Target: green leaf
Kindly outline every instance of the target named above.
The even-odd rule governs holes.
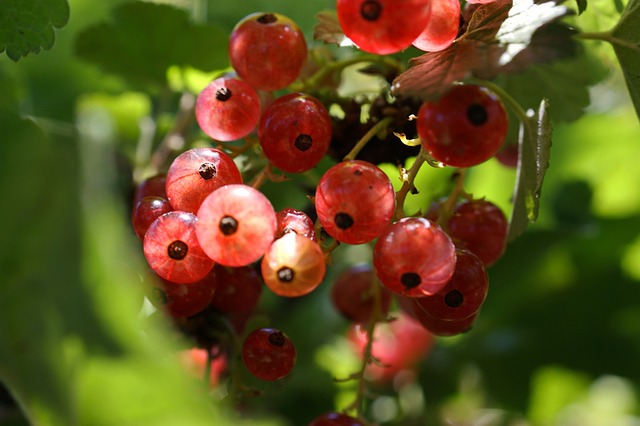
[[[113,12],[113,20],[93,26],[80,33],[76,41],[76,52],[81,58],[100,66],[105,70],[117,74],[135,84],[144,86],[166,86],[167,71],[172,65],[188,66],[205,71],[211,71],[228,66],[228,58],[226,50],[228,35],[220,29],[210,25],[199,25],[190,21],[186,11],[168,5],[138,2],[121,4]]]
[[[549,164],[552,135],[552,127],[548,111],[548,99],[543,99],[536,113],[531,116],[521,127],[519,146],[519,159],[514,191],[514,201],[510,221],[508,240],[511,241],[524,232],[529,223],[536,220],[538,213],[543,180]]]
[[[617,24],[611,32],[611,36],[609,40],[612,44],[621,66],[630,95],[638,116],[640,119],[640,30],[640,1],[638,0],[630,0],[623,12]]]
[[[69,6],[66,0],[3,0],[0,9],[0,53],[6,51],[8,57],[15,61],[17,61],[30,53],[39,53],[42,49],[49,50],[53,46],[55,38],[54,28],[62,28],[69,20]]]

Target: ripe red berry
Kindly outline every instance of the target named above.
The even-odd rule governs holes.
[[[456,38],[459,32],[460,16],[461,9],[459,0],[432,0],[430,4],[431,12],[430,18],[422,32],[412,43],[418,49],[428,52],[434,52],[443,50],[450,46]]]
[[[245,17],[236,25],[231,34],[228,46],[228,51],[231,64],[241,78],[258,90],[272,91],[282,89],[288,86],[300,75],[307,56],[307,47],[304,35],[295,22],[287,17],[277,13],[255,13]]]
[[[308,426],[365,426],[365,424],[358,419],[352,417],[342,413],[334,412],[330,412],[315,418]]]
[[[315,226],[313,222],[307,214],[299,210],[288,207],[276,213],[277,223],[277,228],[275,238],[279,238],[288,233],[291,232],[304,236],[312,240],[317,242],[318,240],[315,230]]]
[[[203,200],[216,189],[225,185],[242,183],[242,177],[238,168],[231,157],[219,150],[212,148],[193,148],[182,153],[174,159],[168,170],[166,185],[166,190],[171,204],[175,210],[188,211],[196,214]]]
[[[422,218],[406,217],[389,226],[378,239],[374,248],[373,263],[376,273],[383,285],[399,295],[414,297],[428,296],[436,293],[442,289],[453,275],[456,261],[455,254],[455,246],[449,237],[440,227],[430,220]]]
[[[254,130],[259,120],[261,109],[260,99],[254,88],[245,82],[234,78],[226,77],[221,77],[209,83],[198,96],[195,107],[195,115],[198,123],[203,132],[213,139],[219,141],[232,141],[245,137]]]
[[[282,331],[272,328],[261,328],[254,331],[247,336],[243,343],[242,350],[242,358],[246,367],[253,375],[262,380],[271,381],[281,379],[288,375],[292,370],[296,361],[296,350],[290,339]]]
[[[351,321],[359,323],[366,323],[370,321],[374,315],[376,302],[375,293],[377,291],[379,295],[379,310],[378,314],[380,319],[386,317],[391,303],[391,294],[387,288],[380,285],[370,264],[364,263],[365,264],[354,265],[339,273],[334,282],[331,288],[331,300],[336,309],[345,317]]]
[[[132,212],[132,225],[138,237],[142,240],[146,232],[155,219],[163,214],[173,210],[172,206],[165,198],[154,196],[146,196],[136,204]]]
[[[424,102],[419,111],[417,122],[417,130],[423,146],[432,157],[446,165],[457,167],[470,167],[480,164],[493,156],[503,144],[508,130],[508,116],[500,100],[491,91],[476,85],[455,85],[436,102]]]
[[[227,266],[245,266],[258,260],[270,246],[274,238],[277,222],[275,212],[271,203],[267,197],[259,191],[247,185],[241,184],[233,184],[221,187],[210,194],[202,203],[197,215],[199,220],[196,225],[197,238],[204,252],[217,263]]]
[[[434,316],[419,307],[414,299],[406,303],[413,304],[413,316],[428,330],[434,335],[443,337],[459,335],[470,330],[477,317],[478,313],[476,313],[466,318],[459,320],[445,320]]]
[[[156,219],[146,232],[143,245],[145,258],[153,270],[164,279],[180,284],[193,283],[205,277],[213,267],[214,263],[203,251],[196,237],[195,230],[197,219],[195,215],[189,212],[173,211],[164,214]]]
[[[253,265],[240,267],[227,267],[216,263],[211,273],[215,282],[216,290],[211,301],[211,306],[217,310],[224,313],[230,314],[251,312],[257,304],[261,296],[263,285],[262,279],[258,271]]]
[[[371,53],[383,55],[394,53],[408,48],[426,26],[431,13],[430,0],[337,0],[336,9],[340,25],[343,31],[361,50]]]
[[[325,230],[330,236],[343,243],[350,244],[360,244],[371,241],[380,235],[390,222],[395,208],[395,195],[392,184],[386,174],[375,165],[361,160],[353,160],[339,163],[327,170],[320,180],[316,188],[315,205],[319,220]]]
[[[318,243],[295,233],[289,233],[274,241],[271,246],[266,252],[261,262],[261,271],[265,284],[276,294],[287,297],[296,297],[308,294],[316,288],[323,280],[326,268],[324,255]]]
[[[144,198],[148,196],[153,196],[168,199],[166,192],[166,174],[162,173],[163,174],[158,174],[145,179],[136,187],[132,205],[134,206]]]
[[[207,274],[204,278],[194,283],[186,284],[179,284],[164,279],[158,276],[156,280],[152,280],[151,287],[148,292],[148,298],[151,303],[159,309],[174,317],[187,317],[192,316],[204,310],[210,303],[214,295],[216,285],[210,274]]]
[[[328,111],[320,101],[309,95],[298,93],[293,93],[278,98],[266,109],[261,118],[258,131],[260,145],[265,155],[273,165],[286,172],[293,173],[300,173],[311,169],[316,166],[327,152],[331,141],[332,125]]]

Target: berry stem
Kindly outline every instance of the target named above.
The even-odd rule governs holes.
[[[455,175],[455,183],[454,187],[442,205],[438,215],[438,225],[445,230],[447,229],[447,224],[457,202],[460,197],[466,195],[464,188],[464,183],[467,172],[467,168],[461,168],[456,171]]]
[[[394,119],[394,117],[386,117],[377,123],[365,133],[362,137],[351,150],[342,160],[345,161],[354,160],[359,153],[366,145],[369,141],[381,131],[385,129]]]
[[[404,209],[404,204],[407,194],[414,189],[414,181],[421,167],[427,160],[427,153],[422,146],[419,152],[408,172],[403,171],[401,178],[403,182],[402,186],[396,193],[396,207],[393,220],[394,222],[406,216]]]
[[[614,46],[617,46],[626,48],[636,52],[636,53],[640,53],[640,45],[619,38],[614,36],[611,32],[582,32],[575,34],[576,38],[587,40],[604,41],[609,43]]]

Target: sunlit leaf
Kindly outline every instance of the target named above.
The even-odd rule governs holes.
[[[637,30],[640,28],[640,1],[636,0],[630,0],[625,9],[616,26],[612,31],[610,40],[620,63],[631,98],[639,118],[640,116],[640,31]]]

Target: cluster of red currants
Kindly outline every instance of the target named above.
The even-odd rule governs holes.
[[[188,318],[211,308],[239,322],[238,329],[244,336],[241,355],[247,370],[262,380],[278,380],[288,375],[295,365],[296,349],[285,333],[270,327],[242,332],[242,322],[258,303],[263,285],[284,298],[308,295],[324,281],[330,251],[341,244],[372,244],[372,266],[350,268],[339,275],[332,288],[332,300],[338,311],[358,324],[386,322],[394,295],[398,306],[419,324],[435,335],[455,335],[469,329],[486,297],[488,288],[487,267],[498,260],[505,249],[508,222],[501,210],[490,202],[459,191],[418,216],[405,216],[389,176],[372,163],[350,157],[325,170],[311,198],[316,222],[307,213],[292,207],[277,211],[257,186],[246,184],[234,158],[236,151],[225,149],[225,143],[242,139],[273,167],[290,174],[311,171],[327,155],[332,139],[332,119],[322,99],[308,93],[287,93],[274,99],[273,92],[285,89],[300,77],[307,58],[307,44],[301,30],[288,18],[276,13],[256,13],[241,20],[230,35],[229,58],[235,72],[213,80],[199,95],[194,110],[200,129],[218,144],[213,147],[190,148],[176,156],[165,173],[142,181],[136,192],[132,221],[150,267],[158,277],[148,300],[175,318]],[[438,101],[424,102],[417,113],[417,131],[424,155],[447,166],[462,168],[475,166],[495,155],[503,144],[508,127],[507,114],[497,96],[477,85],[458,84],[451,87]],[[382,55],[402,50],[412,44],[427,51],[448,47],[458,33],[460,3],[456,0],[436,2],[427,1],[337,0],[337,12],[343,31],[360,49]],[[311,422],[311,426],[359,424],[357,419],[333,412]],[[404,20],[407,7],[411,9],[411,20]]]

